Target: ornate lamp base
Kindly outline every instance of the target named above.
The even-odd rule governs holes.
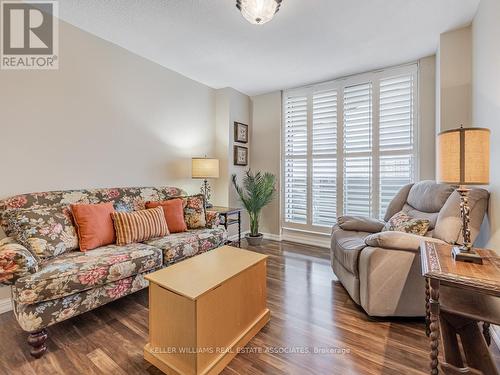
[[[453,258],[457,261],[470,262],[478,264],[483,264],[482,258],[473,250],[471,239],[470,222],[470,207],[468,203],[468,197],[470,190],[464,186],[460,186],[457,190],[460,195],[460,207],[462,223],[463,245],[453,247],[452,252]]]
[[[205,179],[202,184],[201,189],[201,193],[204,195],[205,199],[205,208],[210,208],[214,206],[212,205],[214,204],[210,203],[211,193],[211,188],[207,180],[208,179]]]
[[[483,264],[483,261],[480,255],[472,249],[468,250],[461,247],[455,246],[452,249],[452,255],[455,260],[458,261],[468,262],[478,264]]]

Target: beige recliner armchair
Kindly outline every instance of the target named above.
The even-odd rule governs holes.
[[[331,242],[331,263],[334,272],[355,302],[359,305],[371,316],[425,316],[425,284],[421,272],[419,245],[422,240],[451,243],[461,243],[460,197],[454,187],[432,181],[424,181],[404,186],[391,201],[384,216],[384,221],[376,219],[352,216],[338,217],[338,223],[333,228]],[[401,232],[382,231],[386,221],[401,210],[413,218],[428,219],[431,224],[425,237]],[[471,210],[471,234],[472,242],[476,238],[488,206],[489,192],[483,189],[471,189],[469,200]]]

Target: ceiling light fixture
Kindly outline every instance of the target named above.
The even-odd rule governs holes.
[[[252,24],[256,24],[260,25],[265,23],[271,20],[278,11],[280,7],[282,0],[236,0],[236,6],[240,11],[245,19]]]

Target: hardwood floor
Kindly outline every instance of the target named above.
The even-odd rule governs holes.
[[[330,266],[328,250],[310,246],[281,242],[265,241],[261,247],[246,247],[252,250],[270,255],[268,262],[268,304],[271,311],[271,320],[247,346],[248,351],[237,356],[223,372],[224,375],[293,374],[309,375],[332,374],[426,374],[428,366],[428,340],[425,336],[423,320],[392,319],[387,321],[371,319],[353,303],[344,289],[336,280]],[[143,347],[147,340],[148,314],[148,291],[144,290],[49,328],[48,353],[38,361],[30,357],[25,334],[20,328],[11,312],[0,315],[0,374],[162,374],[159,370],[143,360]],[[302,353],[316,350],[331,351],[337,349],[338,353]]]

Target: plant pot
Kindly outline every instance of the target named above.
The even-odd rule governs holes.
[[[262,242],[263,236],[264,235],[260,233],[256,236],[251,236],[251,235],[247,233],[245,236],[245,237],[247,241],[250,246],[259,246]]]

